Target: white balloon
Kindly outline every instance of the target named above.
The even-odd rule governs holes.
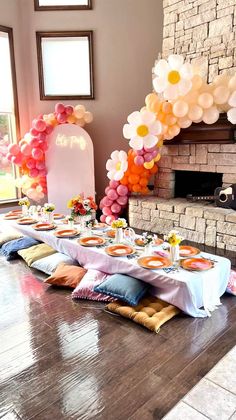
[[[229,98],[228,103],[231,107],[236,107],[236,90],[234,91],[233,92]]]
[[[227,117],[229,121],[233,124],[236,124],[236,108],[231,108],[227,113]]]
[[[210,108],[213,104],[213,97],[210,93],[206,92],[205,92],[201,94],[200,94],[198,98],[198,103],[202,108],[206,109]]]
[[[218,109],[214,106],[204,111],[203,117],[202,120],[207,124],[212,124],[216,122],[219,118],[219,113]]]
[[[230,93],[229,89],[225,85],[221,85],[221,86],[216,87],[213,92],[214,102],[217,104],[222,104],[226,103],[229,97]]]
[[[189,108],[188,103],[183,100],[179,100],[175,102],[173,106],[173,112],[175,116],[180,118],[185,116],[188,112]]]
[[[184,118],[179,118],[178,120],[178,124],[180,128],[187,128],[191,126],[192,122],[192,120],[186,117],[182,117]]]
[[[202,118],[203,114],[203,109],[198,105],[191,105],[188,114],[188,118],[193,121]]]

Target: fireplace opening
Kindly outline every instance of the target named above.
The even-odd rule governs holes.
[[[175,197],[185,198],[188,194],[192,194],[194,196],[202,196],[213,195],[215,188],[222,186],[222,180],[223,174],[221,173],[202,172],[192,171],[175,171]]]

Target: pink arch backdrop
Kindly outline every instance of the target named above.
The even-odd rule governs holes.
[[[130,148],[127,154],[124,150],[114,150],[106,163],[107,175],[110,181],[105,190],[105,195],[99,204],[102,211],[101,221],[109,223],[118,218],[127,204],[130,192],[148,194],[148,184],[150,177],[158,171],[158,162],[161,157],[161,149],[164,140],[170,141],[177,136],[182,128],[187,128],[193,123],[205,122],[207,124],[213,124],[218,120],[220,112],[227,112],[228,119],[231,123],[236,124],[236,75],[223,74],[216,77],[212,83],[208,84],[201,76],[199,70],[179,55],[170,55],[167,60],[161,59],[156,62],[153,71],[153,84],[154,92],[147,95],[144,107],[139,111],[135,111],[128,116],[127,121],[123,128],[123,135],[129,142]],[[7,157],[12,163],[20,167],[22,176],[16,183],[28,197],[36,201],[42,200],[47,192],[45,154],[48,148],[47,138],[57,124],[76,124],[83,127],[87,123],[92,121],[92,114],[81,105],[74,107],[57,104],[54,113],[47,115],[41,115],[33,120],[31,129],[18,144],[10,145]]]

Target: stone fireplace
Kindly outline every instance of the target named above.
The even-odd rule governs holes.
[[[155,180],[155,187],[153,196],[144,197],[132,196],[129,201],[129,220],[130,226],[165,235],[169,230],[177,228],[187,240],[229,250],[236,251],[236,211],[229,209],[216,207],[213,202],[190,202],[185,199],[186,195],[190,193],[194,195],[213,195],[215,187],[227,187],[236,182],[236,149],[234,127],[222,117],[214,126],[206,126],[204,123],[192,126],[181,133],[174,141],[166,142],[162,149],[162,157],[159,163],[159,170]]]

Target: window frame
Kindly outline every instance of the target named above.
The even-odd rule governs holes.
[[[14,44],[13,29],[4,25],[0,25],[0,32],[4,32],[8,34],[9,45],[10,55],[11,67],[12,83],[13,91],[14,109],[13,107],[14,114],[14,118],[16,137],[16,142],[18,143],[20,136],[20,124],[19,111],[18,96],[17,85],[16,70],[15,61]],[[12,199],[0,200],[0,205],[5,206],[12,203],[13,204],[17,202],[21,196],[21,194],[16,186],[16,198]],[[19,175],[19,171],[13,163],[13,173],[15,178]]]
[[[76,10],[91,10],[92,8],[92,0],[88,0],[88,5],[61,5],[55,6],[57,5],[41,6],[39,4],[39,0],[34,0],[34,7],[35,11],[57,11]]]
[[[94,81],[93,58],[93,31],[90,30],[86,31],[60,31],[40,32],[36,32],[37,55],[38,61],[38,72],[39,82],[40,100],[65,100],[90,99],[94,99]],[[75,95],[67,94],[69,95],[61,94],[48,95],[45,93],[44,82],[43,56],[42,51],[42,42],[41,42],[43,38],[61,38],[74,37],[87,37],[89,46],[89,54],[90,90],[90,94],[86,95]]]

